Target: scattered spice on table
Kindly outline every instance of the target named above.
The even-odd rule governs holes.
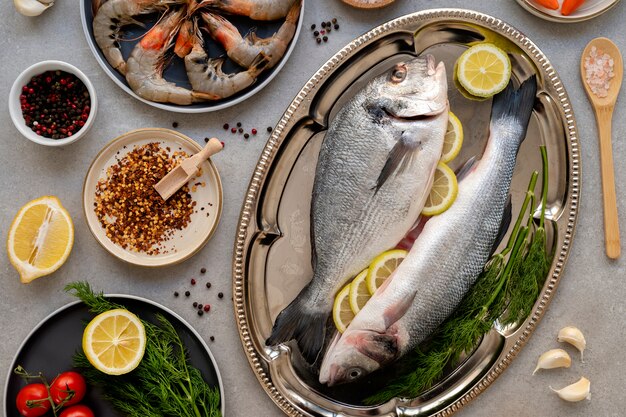
[[[196,281],[193,277],[190,281],[191,285],[195,285],[196,283]]]
[[[172,124],[173,129],[174,128],[177,128],[179,126],[178,122],[174,121]]]
[[[210,341],[213,342],[214,342],[215,338],[214,336],[210,336]]]
[[[587,83],[593,93],[600,98],[607,97],[611,81],[615,77],[614,68],[614,59],[607,53],[593,46],[588,56],[585,57],[584,61],[584,65]]]
[[[201,316],[205,313],[201,310],[198,310],[197,312],[198,316]]]
[[[228,130],[229,129],[229,125],[230,124],[226,123],[223,125],[223,129],[225,130]]]
[[[189,193],[189,187],[185,185],[166,201],[161,198],[153,186],[184,159],[188,155],[184,152],[175,152],[171,155],[155,141],[141,146],[137,146],[125,156],[107,169],[106,177],[99,180],[96,187],[94,211],[108,238],[114,243],[125,249],[155,255],[164,253],[163,243],[171,238],[176,231],[184,229],[189,223],[196,203]]]
[[[206,305],[204,305],[203,310],[203,311],[208,313],[210,310],[211,306],[208,304]]]
[[[328,36],[332,31],[332,29],[337,30],[339,29],[339,25],[337,19],[338,18],[333,18],[329,21],[324,21],[320,23],[321,29],[316,31],[317,25],[312,23],[311,28],[313,37],[318,44],[320,44],[323,42],[328,42],[329,38]]]
[[[249,135],[250,136],[248,133],[244,133],[244,135],[243,135],[245,139],[249,139]]]
[[[186,297],[189,297],[190,295],[190,291],[186,291],[185,294]]]
[[[198,304],[197,302],[193,302],[192,306],[195,308],[197,308]]]
[[[179,292],[175,291],[174,293],[174,297],[178,297],[179,296]]]
[[[47,71],[33,77],[22,89],[20,97],[21,108],[25,123],[37,135],[53,139],[63,139],[74,135],[83,127],[89,116],[91,109],[91,103],[88,91],[83,82],[73,74],[63,71]]]
[[[223,292],[219,292],[218,294],[218,298],[222,299],[224,295]]]
[[[211,283],[209,282],[206,283],[206,288],[209,289],[211,288]]]
[[[258,134],[257,133],[257,129],[253,128],[252,130],[251,128],[251,133],[254,135]]]
[[[267,132],[272,132],[273,128],[270,126],[267,127]]]
[[[200,270],[201,275],[202,274],[205,274],[207,270],[205,269],[207,268],[202,267]]]

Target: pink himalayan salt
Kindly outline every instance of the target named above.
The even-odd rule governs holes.
[[[589,54],[585,59],[584,64],[586,76],[586,81],[592,92],[599,98],[607,97],[610,86],[611,79],[615,76],[614,71],[614,60],[610,55],[599,49],[593,46]]]

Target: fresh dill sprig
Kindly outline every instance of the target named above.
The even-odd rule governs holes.
[[[131,417],[221,417],[219,390],[208,385],[204,380],[199,370],[189,364],[188,352],[173,325],[162,314],[156,314],[158,325],[142,320],[146,333],[146,346],[144,356],[138,367],[130,373],[120,376],[107,375],[94,368],[82,351],[74,355],[74,366],[80,369],[86,380],[102,389],[104,399],[108,401],[122,414]],[[94,293],[87,282],[76,282],[69,285],[64,289],[79,298],[96,314],[113,309],[125,307],[107,300],[102,293]]]
[[[539,172],[532,172],[526,195],[506,247],[502,251],[491,258],[471,289],[454,312],[433,334],[426,347],[421,346],[405,356],[398,365],[402,373],[396,380],[365,400],[366,405],[381,404],[395,397],[414,398],[437,383],[443,375],[446,367],[457,364],[462,354],[471,352],[478,344],[483,336],[491,330],[495,321],[499,320],[505,325],[519,322],[529,315],[542,287],[550,266],[549,252],[546,246],[545,215],[548,181],[547,150],[542,145],[541,150],[543,174],[542,179],[542,202],[539,223],[535,231],[533,209],[535,198],[535,189]]]

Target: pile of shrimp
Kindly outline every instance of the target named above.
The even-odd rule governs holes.
[[[301,0],[93,0],[94,15],[93,31],[96,42],[110,65],[125,76],[130,87],[138,96],[151,101],[183,105],[226,98],[252,85],[262,71],[272,68],[280,61],[295,33],[301,8]],[[120,47],[122,27],[133,24],[142,25],[136,17],[153,13],[161,13],[159,20],[139,41],[125,62]],[[252,31],[243,37],[232,23],[221,15],[225,14],[245,16],[255,21],[271,21],[284,19],[284,23],[272,37],[260,38]],[[192,89],[184,88],[166,80],[163,74],[172,47],[175,54],[184,59],[185,68]],[[210,58],[205,50],[201,29],[207,31],[213,39],[224,47],[227,56],[244,70],[237,73],[226,73],[221,70],[226,57]]]

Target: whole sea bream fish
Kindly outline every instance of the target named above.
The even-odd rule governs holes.
[[[320,372],[319,382],[331,385],[354,381],[394,361],[424,341],[457,307],[483,269],[497,240],[509,197],[509,191],[519,147],[525,136],[536,94],[536,81],[534,75],[515,90],[511,84],[493,100],[489,139],[481,160],[460,180],[458,195],[452,206],[445,212],[428,220],[406,258],[356,316],[342,335],[336,337],[325,355]]]
[[[324,343],[326,324],[332,310],[335,295],[347,282],[367,266],[380,253],[395,246],[415,222],[423,208],[433,181],[435,168],[441,155],[448,118],[447,80],[444,63],[437,64],[432,54],[397,64],[390,71],[373,79],[340,110],[332,122],[320,150],[313,190],[311,213],[312,260],[314,275],[312,280],[278,316],[266,344],[275,345],[295,338],[304,357],[311,363],[315,361]]]

